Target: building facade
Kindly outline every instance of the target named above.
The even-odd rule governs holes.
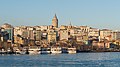
[[[47,35],[48,42],[56,42],[57,35],[56,31],[52,30],[49,30],[48,33],[48,37]]]
[[[67,29],[61,29],[59,35],[60,33],[59,37],[60,35],[60,40],[68,40],[68,33]]]

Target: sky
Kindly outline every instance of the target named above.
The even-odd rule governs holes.
[[[56,13],[59,21],[59,26],[62,25],[69,25],[71,21],[72,26],[73,25],[78,26],[88,26],[101,29],[107,29],[120,30],[120,0],[0,0],[0,26],[4,24],[4,23],[8,23],[14,26],[19,26],[23,25],[26,26],[47,25],[51,25],[52,23],[52,19]]]

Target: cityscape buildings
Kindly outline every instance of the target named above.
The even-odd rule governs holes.
[[[13,47],[17,47],[34,46],[46,47],[53,46],[75,47],[79,50],[90,50],[88,49],[97,50],[106,49],[119,47],[120,45],[120,31],[115,31],[107,29],[102,29],[94,28],[87,26],[74,26],[70,24],[71,25],[65,26],[67,25],[62,25],[59,27],[58,23],[58,19],[56,15],[56,13],[52,20],[52,24],[47,26],[48,25],[38,26],[18,26],[14,27],[11,25],[7,23],[3,24],[0,28],[0,49],[4,49],[3,48],[6,50],[12,46]]]

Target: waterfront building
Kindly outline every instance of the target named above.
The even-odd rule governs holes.
[[[35,33],[34,37],[35,35],[35,40],[38,41],[42,40],[41,39],[42,33],[40,30],[36,30]]]
[[[48,30],[48,26],[44,25],[42,25],[41,27],[40,25],[41,31],[47,31]]]
[[[57,32],[54,30],[49,30],[48,32],[48,36],[47,39],[48,37],[48,42],[56,42],[57,41],[56,37],[57,39]]]
[[[110,42],[108,41],[104,42],[106,41],[101,41],[99,42],[98,43],[98,47],[101,48],[110,48]]]
[[[12,43],[13,41],[13,37],[14,33],[13,28],[14,30],[13,26],[7,23],[6,23],[1,26],[2,28],[1,33],[2,31],[2,37],[3,35],[2,40],[6,40]]]
[[[92,46],[97,47],[98,47],[98,42],[100,41],[97,41],[93,40],[92,42]]]
[[[76,41],[80,41],[84,42],[88,41],[88,36],[84,35],[82,36],[76,36]]]
[[[82,32],[89,32],[89,31],[91,27],[85,26],[81,26],[79,27]]]
[[[34,40],[35,38],[34,39],[35,33],[35,28],[33,27],[27,27],[28,33],[28,37],[29,39]]]
[[[120,39],[120,31],[113,31],[112,34],[112,40],[115,40]]]
[[[34,40],[34,34],[33,30],[28,30],[28,35],[29,39]]]
[[[68,40],[68,30],[66,29],[60,29],[59,34],[60,34],[59,38],[60,36],[60,40]]]
[[[45,30],[42,31],[42,37],[41,35],[42,39],[41,37],[42,40],[47,40],[48,32]]]
[[[23,30],[22,29],[21,27],[14,27],[14,35],[19,35],[17,34],[22,35]]]
[[[52,26],[56,28],[58,28],[58,20],[56,14],[55,14],[54,18],[52,20]]]
[[[107,29],[103,29],[101,30],[100,31],[100,40],[105,39],[109,40],[110,42],[112,39],[112,30]]]
[[[70,25],[60,25],[62,26],[58,27],[58,20],[56,14],[52,20],[52,24],[47,26],[48,25],[36,26],[18,26],[13,28],[13,26],[9,24],[6,23],[0,27],[0,43],[2,46],[3,47],[7,45],[7,44],[11,44],[13,39],[15,41],[13,42],[17,45],[16,46],[22,47],[27,46],[36,46],[34,45],[42,47],[59,46],[66,47],[70,46],[74,46],[78,47],[79,50],[80,48],[84,50],[89,49],[87,50],[91,49],[91,46],[96,47],[99,49],[108,48],[110,47],[110,43],[114,44],[116,47],[116,45],[120,45],[120,31],[113,31],[108,29],[104,29],[100,30],[101,29],[94,28],[87,26],[72,26],[70,22]]]
[[[29,30],[24,30],[23,29],[22,34],[21,36],[25,38],[29,38]]]
[[[34,26],[35,30],[41,30],[41,27],[39,26]]]
[[[8,35],[7,31],[2,31],[1,34],[1,41],[3,42],[8,40],[9,38],[9,33]]]
[[[47,30],[53,29],[53,26],[51,25],[49,25]]]
[[[92,43],[93,49],[101,49],[110,48],[110,43],[107,39],[106,41],[93,41]]]
[[[24,42],[24,39],[23,38],[16,35],[14,37],[14,42],[18,47],[21,43],[23,46]]]
[[[70,34],[69,32],[70,36],[72,36],[74,40],[75,39],[77,41],[85,41],[85,43],[88,39],[88,33],[87,32],[83,32],[80,28],[73,28],[69,29]]]
[[[27,27],[25,26],[16,26],[18,27],[14,27],[14,44],[15,42],[16,46],[25,45],[25,38],[29,37],[27,36],[29,35],[25,35],[25,32],[29,32],[27,30]]]
[[[13,40],[13,28],[11,28],[3,30],[7,32],[9,37],[8,36],[8,40]]]
[[[100,33],[99,35],[99,29],[95,28],[90,28],[89,33],[88,31],[88,36],[91,37],[99,37]]]
[[[120,39],[116,39],[118,40],[113,40],[111,44],[116,45],[120,45]]]
[[[16,41],[18,40],[15,40],[16,38],[15,37],[18,37],[24,39],[24,38],[28,38],[28,33],[27,26],[20,26],[18,27],[14,27],[14,36],[14,41]]]
[[[70,35],[74,36],[78,33],[78,29],[74,28],[70,29],[69,28]]]
[[[14,32],[13,34],[14,30],[13,32],[13,26],[7,23],[6,23],[2,25],[1,28],[1,33],[0,31],[1,35],[1,42],[2,40],[1,45],[5,50],[9,50],[7,49],[11,47],[10,46],[14,44],[12,44],[13,42],[13,36]]]

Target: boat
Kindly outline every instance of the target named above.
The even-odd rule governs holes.
[[[13,50],[14,54],[21,54],[21,50],[17,47],[13,47]]]
[[[74,54],[72,53],[76,53],[76,48],[72,47],[71,48],[67,48],[67,53]]]
[[[40,54],[41,52],[41,51],[40,47],[34,46],[30,46],[27,51],[28,51],[28,54],[32,55],[36,54]],[[27,53],[27,52],[26,51],[26,53]]]
[[[19,48],[17,47],[13,47],[14,54],[26,54],[28,47]]]
[[[28,48],[27,47],[23,47],[21,50],[21,54],[30,54],[28,52]]]
[[[50,54],[51,52],[51,48],[49,47],[45,47],[47,48],[44,47],[42,48],[41,49],[41,54]]]
[[[76,53],[76,48],[72,47],[66,48],[68,47],[63,47],[62,49],[62,53],[70,53],[68,54]]]
[[[62,47],[62,53],[67,53],[67,47]]]
[[[0,52],[0,54],[8,54],[6,53],[8,52],[3,49],[1,49]]]
[[[7,54],[13,54],[13,53],[9,47],[7,50]]]
[[[51,53],[54,54],[58,54],[62,53],[61,47],[51,47]]]
[[[22,54],[22,51],[20,49],[16,49],[15,52],[15,54]]]

